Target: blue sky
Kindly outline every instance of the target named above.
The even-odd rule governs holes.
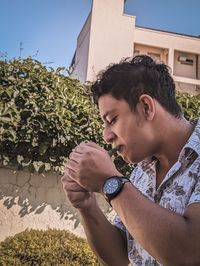
[[[59,66],[69,66],[75,50],[77,37],[88,15],[91,8],[92,0],[0,0],[0,49],[1,55],[7,52],[8,58],[18,57],[34,56],[38,60],[44,63],[48,62],[50,66],[56,67]],[[127,0],[125,7],[125,13],[132,15],[136,15],[136,25],[176,32],[194,35],[200,35],[200,0]]]

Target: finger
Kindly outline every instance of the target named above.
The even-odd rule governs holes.
[[[81,206],[83,201],[88,198],[90,197],[90,192],[81,192],[77,193],[67,193],[68,198],[72,203],[75,208],[79,208],[79,206]]]
[[[67,182],[63,182],[63,187],[65,191],[72,192],[87,192],[87,190],[82,187],[77,183],[74,181],[65,181]]]
[[[72,153],[71,151],[70,155],[73,153],[80,153],[79,150],[80,145],[76,146],[73,150],[72,148]]]
[[[77,160],[78,161],[72,160],[70,159],[66,165],[65,170],[68,171],[69,169],[73,171],[74,172],[76,172],[78,169],[79,165],[79,161]]]
[[[89,192],[87,190],[80,186],[78,185],[77,187],[77,184],[73,183],[75,184],[73,184],[66,189],[70,192]]]
[[[66,175],[71,179],[75,181],[76,181],[76,176],[77,176],[75,171],[70,168],[66,167],[65,172]]]
[[[74,182],[72,183],[76,182],[68,175],[67,175],[66,171],[63,176],[61,178],[61,182],[64,183],[69,182],[67,183],[71,183]]]
[[[82,142],[73,149],[72,148],[72,152],[77,152],[78,149],[88,143],[89,142],[83,142],[85,141]]]
[[[68,162],[65,166],[64,175],[66,175],[70,177],[71,179],[69,172],[69,171],[73,171],[74,172],[73,168],[71,167],[69,163]]]
[[[83,154],[79,153],[75,151],[71,153],[69,157],[70,161],[72,161],[78,164],[78,162],[79,164],[82,158],[83,158]]]
[[[79,186],[79,185],[76,180],[72,179],[70,175],[66,172],[64,172],[66,173],[62,176],[61,181],[64,187],[65,186],[69,187],[72,186]]]

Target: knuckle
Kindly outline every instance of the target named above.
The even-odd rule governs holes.
[[[90,150],[88,151],[86,151],[86,156],[89,157],[92,155],[92,151]]]

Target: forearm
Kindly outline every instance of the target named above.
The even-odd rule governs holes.
[[[187,252],[189,248],[189,238],[190,240],[187,219],[182,216],[177,214],[158,205],[148,199],[143,195],[134,187],[130,184],[126,184],[122,192],[111,202],[115,210],[116,210],[122,221],[130,233],[152,256],[165,265],[180,265],[178,261],[184,257],[182,256],[187,256]]]
[[[120,231],[110,223],[100,209],[96,203],[96,206],[91,210],[84,211],[80,211],[81,217],[81,221],[85,231],[87,239],[89,244],[101,263],[104,265],[115,266],[128,265],[129,261],[128,260],[126,242],[122,235]]]

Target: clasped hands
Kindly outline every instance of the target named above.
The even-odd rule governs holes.
[[[114,175],[120,175],[108,153],[108,152],[98,145],[92,142],[82,143],[75,148],[71,153],[68,161],[65,168],[65,172],[63,178],[64,179],[66,178],[75,181],[79,186],[88,191],[93,192],[101,192],[104,183],[107,178]]]

